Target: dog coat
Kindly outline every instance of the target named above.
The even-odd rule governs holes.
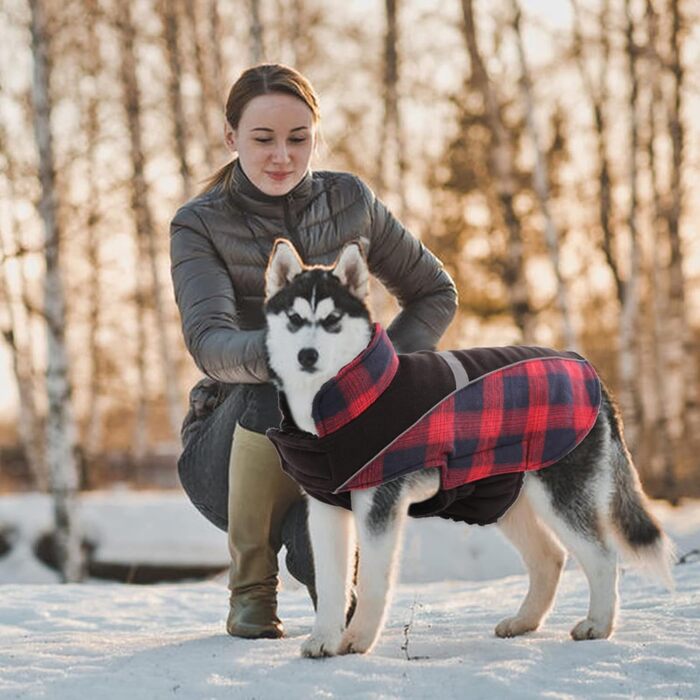
[[[384,330],[375,323],[372,340],[366,349],[322,386],[313,401],[312,414],[319,437],[297,429],[282,391],[279,396],[283,418],[280,428],[266,431],[280,455],[282,467],[309,495],[327,503],[350,508],[349,491],[376,486],[423,468],[440,468],[440,492],[429,500],[412,505],[408,513],[415,516],[438,515],[470,523],[487,524],[501,517],[518,496],[524,473],[551,465],[572,451],[592,429],[600,409],[601,383],[592,365],[576,353],[531,346],[499,347],[440,352],[423,351],[398,356]]]

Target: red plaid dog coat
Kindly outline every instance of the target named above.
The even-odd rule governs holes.
[[[422,468],[439,467],[442,487],[435,497],[411,507],[410,513],[417,516],[438,515],[481,525],[495,521],[511,506],[518,494],[524,472],[549,466],[569,453],[585,438],[597,419],[601,397],[600,381],[591,365],[577,354],[538,347],[519,346],[440,352],[419,352],[398,356],[384,330],[377,323],[369,346],[322,387],[314,399],[312,413],[319,437],[299,430],[293,422],[283,394],[279,394],[283,418],[280,429],[270,429],[267,433],[280,455],[283,469],[312,497],[350,509],[349,490],[373,487]]]

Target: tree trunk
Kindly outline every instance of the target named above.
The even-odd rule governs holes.
[[[526,110],[527,127],[535,153],[535,166],[533,172],[533,184],[544,222],[545,239],[556,280],[557,292],[557,303],[561,316],[562,329],[561,334],[566,348],[574,350],[578,349],[570,314],[567,288],[561,272],[559,249],[559,234],[550,209],[550,186],[547,162],[542,147],[535,112],[532,83],[520,27],[521,15],[517,0],[511,0],[512,25],[516,39],[521,71],[521,75],[519,83]]]
[[[638,200],[638,185],[637,162],[639,142],[638,130],[638,85],[637,48],[634,42],[634,26],[629,0],[625,0],[626,21],[625,28],[627,62],[630,87],[628,103],[629,115],[629,152],[628,175],[629,200],[627,218],[630,264],[626,275],[621,271],[616,250],[616,235],[612,214],[612,194],[611,171],[607,151],[607,123],[605,112],[608,100],[607,74],[609,67],[610,45],[608,33],[611,22],[609,0],[603,0],[599,16],[601,51],[599,79],[595,86],[587,70],[580,30],[580,11],[576,0],[572,0],[575,15],[574,28],[575,56],[586,92],[591,102],[597,141],[599,194],[599,220],[602,236],[602,249],[613,277],[620,310],[618,341],[618,380],[620,401],[626,420],[627,441],[633,453],[637,452],[637,439],[644,418],[639,386],[637,347],[638,301],[638,279],[640,271],[640,253],[637,228]]]
[[[684,253],[681,226],[684,203],[684,191],[683,172],[685,156],[685,129],[682,118],[685,71],[682,60],[680,34],[686,30],[680,0],[670,0],[671,25],[669,70],[672,77],[672,97],[668,113],[668,129],[672,147],[670,169],[669,199],[666,217],[671,251],[669,269],[670,280],[669,299],[669,337],[672,349],[669,369],[683,375],[681,416],[683,428],[684,461],[689,465],[697,465],[697,455],[700,448],[700,411],[697,362],[698,351],[688,319],[686,296],[686,282],[684,272]],[[674,478],[669,472],[667,479],[670,488]]]
[[[49,492],[50,480],[45,455],[44,431],[36,400],[36,380],[32,356],[32,346],[29,327],[29,314],[17,316],[17,311],[23,307],[15,304],[15,299],[25,300],[26,279],[24,274],[22,238],[13,203],[18,199],[15,189],[16,171],[14,160],[9,150],[7,138],[2,124],[0,124],[0,152],[4,152],[5,170],[9,199],[9,219],[14,249],[13,253],[8,252],[0,232],[0,299],[4,299],[7,311],[7,326],[1,330],[10,348],[18,393],[18,435],[34,486],[38,491]],[[18,288],[13,291],[7,273],[10,262],[14,258],[18,269]]]
[[[71,402],[67,351],[65,340],[65,309],[59,257],[61,232],[59,227],[54,156],[51,128],[50,72],[48,38],[42,0],[30,0],[32,49],[34,64],[32,94],[34,128],[39,157],[40,196],[38,206],[45,233],[45,314],[48,344],[47,351],[46,385],[48,405],[47,428],[47,457],[51,478],[51,485],[54,507],[56,556],[63,580],[67,582],[81,581],[84,577],[85,567],[78,516],[77,494],[79,486],[78,466],[76,452],[76,431]]]
[[[211,83],[216,87],[212,92],[215,99],[217,109],[221,112],[222,106],[218,97],[225,88],[223,84],[224,64],[221,50],[222,40],[221,24],[219,10],[219,0],[209,0],[208,13],[209,45],[211,52],[211,70],[212,70]]]
[[[516,189],[514,174],[514,158],[508,132],[502,121],[497,97],[486,70],[478,48],[473,11],[473,0],[462,0],[463,20],[463,31],[471,64],[471,81],[482,96],[485,112],[493,146],[489,163],[489,173],[495,186],[502,220],[508,235],[507,253],[504,265],[504,281],[508,290],[511,313],[525,343],[532,343],[534,339],[535,316],[530,304],[527,284],[521,223],[515,211],[514,200]]]
[[[187,140],[185,128],[186,120],[180,87],[182,82],[181,53],[179,45],[179,32],[178,3],[171,0],[159,0],[157,6],[163,29],[163,38],[168,69],[168,96],[173,127],[173,140],[182,182],[182,200],[189,200],[192,195],[192,185],[190,171],[187,158]],[[184,3],[192,9],[192,2]]]
[[[399,85],[400,67],[398,13],[397,0],[385,0],[386,31],[384,40],[383,79],[383,101],[384,113],[380,128],[380,140],[375,178],[379,195],[383,197],[389,192],[396,193],[398,206],[397,213],[400,219],[405,219],[407,212],[405,185],[405,178],[407,167],[399,101]],[[387,177],[387,165],[391,174]]]
[[[179,385],[167,330],[167,325],[159,267],[159,255],[155,228],[148,198],[148,187],[145,177],[145,158],[142,142],[141,119],[141,99],[136,75],[135,44],[135,32],[128,3],[121,8],[117,24],[119,30],[121,54],[121,77],[125,112],[130,138],[130,156],[132,167],[130,183],[131,207],[135,217],[138,255],[146,257],[150,270],[150,291],[155,314],[156,331],[159,361],[163,374],[163,386],[168,408],[172,438],[178,437],[182,416],[182,408],[178,390]],[[139,335],[141,342],[137,351],[141,356],[139,362],[145,362],[145,339]],[[140,326],[144,321],[140,317],[136,320]]]
[[[209,63],[211,72],[210,84],[211,88],[211,100],[217,120],[211,133],[209,151],[214,167],[221,161],[220,153],[228,155],[223,146],[223,125],[218,115],[223,113],[227,87],[224,83],[224,62],[221,49],[222,37],[221,22],[219,12],[218,0],[209,0],[208,10],[208,28],[210,59]]]
[[[86,27],[86,49],[84,57],[84,72],[90,79],[91,88],[85,97],[83,109],[87,156],[87,181],[88,191],[86,228],[87,236],[87,261],[89,265],[89,308],[88,355],[90,359],[90,371],[88,381],[88,415],[83,444],[86,458],[89,464],[101,450],[104,402],[102,349],[99,340],[103,301],[101,281],[102,268],[98,227],[101,219],[99,204],[101,194],[98,185],[98,165],[95,157],[99,143],[99,109],[101,101],[95,86],[99,84],[99,78],[102,67],[98,34],[99,9],[97,0],[84,0],[87,18]]]
[[[663,258],[668,238],[668,232],[664,215],[655,146],[660,127],[657,112],[658,106],[663,105],[663,92],[661,88],[661,71],[662,63],[659,56],[658,17],[651,0],[646,1],[647,35],[647,123],[647,137],[646,148],[652,199],[652,222],[649,246],[651,264],[650,268],[651,328],[654,371],[653,375],[655,418],[654,430],[655,440],[655,461],[661,465],[655,471],[671,477],[675,488],[675,458],[680,430],[673,436],[670,426],[670,409],[672,402],[673,387],[679,387],[675,393],[681,393],[681,369],[674,376],[670,373],[666,350],[669,336],[667,324],[668,310],[668,290],[663,268]]]
[[[148,288],[146,259],[148,254],[142,237],[138,237],[137,242],[136,283],[135,301],[136,307],[137,339],[137,346],[139,350],[137,357],[138,394],[131,450],[131,454],[137,469],[137,480],[144,465],[148,445],[149,410],[148,406],[149,386],[146,358],[147,338],[147,288]]]
[[[639,314],[638,302],[639,296],[640,252],[638,228],[638,170],[637,163],[639,146],[638,101],[639,84],[638,67],[638,49],[634,40],[634,20],[631,7],[631,0],[625,0],[626,27],[625,31],[628,72],[630,84],[630,92],[628,101],[629,119],[628,131],[629,139],[628,185],[629,189],[629,201],[627,217],[627,224],[629,239],[629,269],[624,282],[620,313],[620,342],[618,364],[620,387],[619,395],[623,413],[627,417],[626,428],[627,440],[634,454],[643,423],[643,413],[639,385],[638,357],[637,353],[639,340],[638,318]]]
[[[253,65],[261,63],[265,60],[264,31],[261,16],[261,4],[260,0],[248,0],[249,4],[250,20],[250,58]]]
[[[20,340],[19,324],[16,317],[14,300],[7,275],[8,256],[0,233],[0,255],[2,259],[0,266],[0,306],[4,305],[7,311],[7,324],[0,330],[10,350],[12,361],[12,367],[16,382],[18,394],[18,437],[31,475],[34,488],[42,492],[49,491],[50,483],[43,452],[44,442],[41,435],[41,425],[36,405],[32,372],[26,361],[31,351],[27,344]]]
[[[621,300],[624,294],[622,278],[618,266],[613,244],[615,237],[612,216],[612,193],[611,170],[608,154],[608,128],[606,113],[609,92],[607,83],[610,61],[610,45],[607,32],[610,24],[610,13],[609,0],[603,0],[599,17],[600,43],[600,65],[598,81],[596,85],[588,73],[586,58],[583,53],[583,43],[580,33],[580,9],[576,0],[572,0],[575,15],[574,26],[574,55],[581,76],[585,91],[590,101],[593,114],[597,150],[598,208],[598,219],[602,237],[601,246],[614,281],[617,299]]]
[[[203,144],[205,162],[210,170],[214,167],[214,159],[212,151],[213,138],[211,125],[210,112],[211,106],[215,101],[213,97],[214,92],[209,71],[207,70],[206,57],[200,38],[198,18],[196,13],[197,3],[185,1],[184,5],[187,21],[190,27],[190,35],[192,40],[195,60],[195,70],[200,88],[199,97],[198,117],[201,133],[198,142]]]

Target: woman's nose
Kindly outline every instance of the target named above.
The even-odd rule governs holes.
[[[277,162],[287,162],[289,158],[288,152],[286,144],[282,143],[277,145],[274,152],[273,159]]]

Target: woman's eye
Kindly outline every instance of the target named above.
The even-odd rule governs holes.
[[[273,139],[265,138],[256,138],[255,140],[256,142],[266,144],[271,142],[272,140]]]
[[[306,140],[306,138],[291,138],[290,141],[295,144],[297,144],[304,143]]]

